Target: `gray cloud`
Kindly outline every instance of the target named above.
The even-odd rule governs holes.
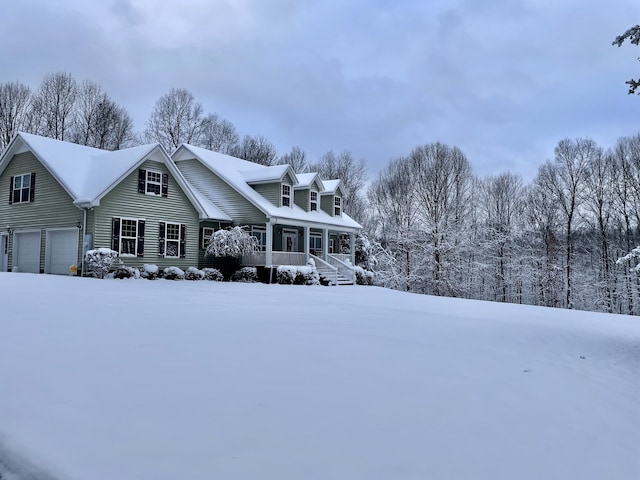
[[[298,144],[314,158],[331,149],[347,149],[367,161],[373,175],[390,159],[406,154],[422,143],[440,141],[462,147],[481,176],[507,170],[531,177],[542,162],[553,155],[553,147],[561,138],[589,136],[608,147],[620,136],[637,133],[638,98],[627,97],[624,81],[637,74],[637,47],[613,48],[612,39],[640,19],[640,5],[630,0],[607,5],[593,0],[557,2],[528,0],[397,2],[363,1],[329,1],[187,0],[179,3],[145,0],[42,2],[27,0],[6,6],[0,39],[6,48],[0,59],[0,81],[19,80],[35,87],[47,72],[64,71],[99,82],[117,101],[127,107],[141,130],[155,100],[174,86],[190,89],[207,110],[218,112],[236,124],[241,133],[264,134],[284,152]]]

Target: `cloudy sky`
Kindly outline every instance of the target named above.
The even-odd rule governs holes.
[[[393,158],[408,154],[415,146],[436,141],[459,146],[468,156],[476,172],[482,176],[508,171],[532,178],[541,162],[553,156],[553,147],[564,137],[591,137],[604,146],[611,146],[619,136],[640,133],[640,96],[628,96],[624,80],[640,77],[640,48],[626,44],[621,48],[611,46],[614,37],[640,21],[640,2],[634,0],[416,0],[160,0],[23,0],[2,5],[0,37],[0,82],[17,80],[35,88],[47,73],[62,71],[97,82],[133,116],[137,129],[142,130],[155,101],[173,87],[189,89],[207,112],[216,112],[235,124],[240,134],[264,134],[284,154],[297,144],[314,160],[328,150],[350,150],[356,158],[364,158],[372,178]]]

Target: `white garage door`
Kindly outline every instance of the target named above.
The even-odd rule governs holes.
[[[69,274],[71,265],[76,265],[78,261],[78,228],[59,230],[47,230],[47,240],[45,264],[45,273],[58,274]]]
[[[13,240],[13,249],[14,253],[12,263],[14,271],[36,273],[40,273],[40,242],[41,236],[40,232],[26,232],[24,233],[14,233]]]

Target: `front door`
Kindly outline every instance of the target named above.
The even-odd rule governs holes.
[[[283,229],[283,250],[287,252],[298,252],[298,234],[297,230],[291,230]]]
[[[0,234],[0,272],[6,272],[8,265],[8,234]]]

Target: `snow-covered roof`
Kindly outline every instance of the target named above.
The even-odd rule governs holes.
[[[338,188],[341,187],[341,180],[337,179],[332,179],[334,180],[324,180],[323,182],[324,190],[320,193],[324,195],[327,194],[335,194]]]
[[[268,217],[275,219],[283,219],[304,222],[322,224],[349,229],[362,229],[361,225],[344,213],[340,216],[332,216],[321,210],[308,212],[299,207],[293,202],[291,207],[281,206],[276,206],[251,187],[246,179],[245,173],[255,170],[273,169],[227,155],[191,145],[183,144],[172,156],[173,160],[178,163],[183,160],[196,159],[223,180]]]
[[[245,181],[250,184],[267,183],[282,181],[286,174],[289,172],[295,183],[296,180],[296,175],[289,165],[283,164],[285,165],[263,166],[258,166],[262,168],[254,168],[242,171],[241,173]]]
[[[306,189],[311,188],[314,182],[317,184],[320,191],[324,190],[324,185],[318,174],[314,172],[308,173],[297,174],[298,183],[295,186],[296,189]]]
[[[0,162],[0,174],[14,154],[30,150],[67,192],[76,204],[89,205],[98,205],[101,198],[146,160],[150,159],[164,163],[203,217],[225,220],[230,220],[226,215],[205,198],[197,199],[163,148],[157,143],[133,147],[116,151],[109,151],[21,132],[15,136]]]

